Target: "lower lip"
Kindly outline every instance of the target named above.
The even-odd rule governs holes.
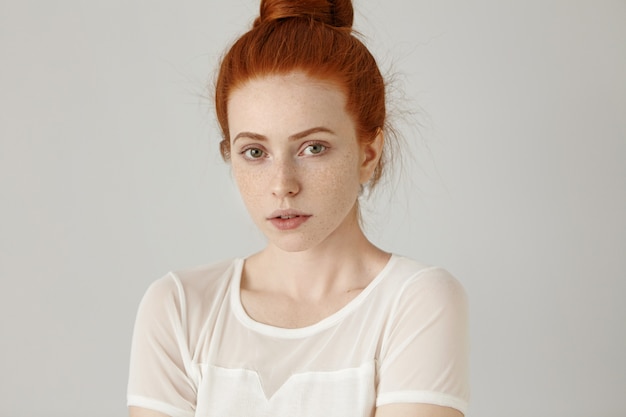
[[[282,230],[292,230],[298,228],[302,224],[308,220],[311,216],[298,216],[286,219],[278,218],[273,218],[269,220],[277,229]]]

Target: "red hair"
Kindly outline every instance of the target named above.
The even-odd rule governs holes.
[[[352,34],[353,10],[351,0],[261,0],[260,17],[255,20],[252,29],[237,40],[223,58],[216,83],[215,101],[217,118],[224,136],[219,146],[224,160],[230,159],[230,145],[227,106],[229,95],[234,89],[243,85],[248,80],[269,75],[284,74],[294,71],[301,71],[313,78],[336,83],[346,94],[346,111],[353,116],[359,140],[366,142],[371,141],[384,129],[386,116],[385,101],[385,83],[374,58],[362,42]],[[373,186],[382,176],[383,163],[382,157],[369,183]]]

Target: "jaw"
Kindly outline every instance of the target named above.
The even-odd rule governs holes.
[[[310,220],[303,222],[298,228],[291,230],[278,230],[270,224],[270,230],[264,232],[268,242],[267,251],[286,254],[298,253],[303,256],[324,256],[329,253],[334,256],[348,249],[359,246],[362,240],[366,240],[359,223],[358,206],[356,203],[345,217],[341,223],[332,230],[321,230],[319,226],[315,221],[315,216],[311,216]],[[291,219],[290,221],[299,220]]]

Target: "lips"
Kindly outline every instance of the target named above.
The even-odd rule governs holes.
[[[270,215],[267,219],[272,224],[279,230],[293,230],[298,228],[302,224],[308,220],[312,216],[299,211],[293,210],[277,210]]]

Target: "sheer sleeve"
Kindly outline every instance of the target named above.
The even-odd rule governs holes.
[[[197,387],[197,381],[190,354],[186,318],[186,306],[183,289],[175,275],[170,274],[151,284],[139,306],[133,336],[127,397],[128,405],[155,410],[173,417],[190,417],[194,415]]]
[[[452,407],[466,414],[469,398],[467,299],[465,292],[460,283],[445,270],[438,268],[428,268],[407,281],[395,305],[387,327],[379,359],[379,373],[377,406],[394,403],[426,403]]]

